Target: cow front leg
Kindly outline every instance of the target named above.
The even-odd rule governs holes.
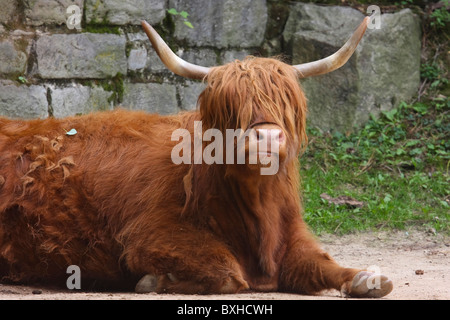
[[[340,291],[344,296],[359,297],[367,297],[376,298],[384,296],[391,292],[393,288],[392,282],[385,276],[366,271],[360,269],[346,268],[342,267],[330,257],[327,253],[320,249],[317,243],[310,235],[297,239],[291,243],[283,261],[280,276],[280,290],[309,294],[315,294],[327,289],[335,289]]]
[[[141,242],[138,247],[134,245],[126,250],[126,260],[128,268],[134,274],[142,276],[141,280],[137,283],[135,291],[141,293],[151,292],[164,293],[201,294],[224,293],[235,293],[250,288],[244,278],[239,264],[234,256],[223,243],[203,232],[188,232],[184,226],[183,231],[167,236],[155,237],[156,241],[146,242]]]

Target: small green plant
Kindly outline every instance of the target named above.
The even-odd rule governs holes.
[[[430,88],[434,89],[442,85],[446,85],[448,83],[448,79],[445,76],[445,71],[440,68],[437,63],[433,62],[434,63],[422,64],[421,67],[421,78],[426,79],[431,83]]]
[[[437,112],[438,111],[450,110],[450,98],[449,98],[442,95],[433,99]]]
[[[430,25],[437,28],[438,29],[445,28],[446,24],[450,21],[450,14],[447,9],[450,5],[450,0],[444,0],[443,2],[443,6],[440,8],[435,10],[431,13],[430,18],[431,20]]]
[[[23,76],[19,76],[17,80],[22,84],[24,84],[28,83],[27,79]]]
[[[187,17],[190,15],[185,11],[178,12],[175,8],[172,8],[167,10],[168,13],[174,16],[179,16],[183,18],[183,23],[188,27],[192,29],[194,28],[194,27],[191,22],[187,20]]]

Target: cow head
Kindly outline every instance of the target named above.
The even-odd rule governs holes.
[[[281,165],[290,159],[297,159],[302,147],[307,141],[305,130],[306,114],[306,100],[297,79],[330,72],[342,66],[353,54],[368,25],[370,18],[367,16],[348,41],[334,54],[328,57],[317,61],[291,66],[277,59],[249,57],[241,61],[236,60],[225,65],[209,68],[189,63],[178,57],[147,22],[143,21],[142,25],[156,51],[163,62],[172,72],[187,78],[204,80],[207,84],[206,89],[201,93],[198,102],[204,131],[212,128],[220,130],[224,134],[229,129],[247,131],[245,144],[240,144],[245,150],[247,168],[253,169],[266,166],[275,159]],[[252,162],[249,158],[256,152],[256,162]],[[238,142],[233,142],[237,155],[239,146]],[[261,150],[258,146],[265,146],[265,150]],[[233,170],[239,167],[233,166]]]
[[[306,141],[305,125],[306,113],[306,102],[303,92],[300,88],[295,70],[287,64],[275,59],[248,57],[241,61],[235,61],[219,67],[211,68],[205,78],[207,84],[198,101],[202,121],[206,128],[216,128],[223,132],[229,129],[237,130],[241,129],[244,144],[239,144],[239,139],[234,143],[235,155],[245,152],[245,164],[251,169],[267,166],[271,167],[275,170],[266,172],[276,173],[279,166],[288,159],[297,158],[302,143]],[[256,161],[251,161],[252,155]],[[233,165],[234,169],[240,168]]]

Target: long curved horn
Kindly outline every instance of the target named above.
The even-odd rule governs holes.
[[[166,66],[170,70],[176,74],[180,76],[192,79],[203,79],[209,72],[210,68],[192,64],[182,59],[175,54],[164,41],[154,29],[152,26],[145,21],[142,21],[141,24],[151,43],[161,60]]]
[[[370,20],[370,17],[365,17],[363,21],[360,25],[355,31],[352,36],[338,51],[331,55],[325,58],[312,62],[295,65],[293,66],[297,71],[299,78],[304,78],[328,73],[333,71],[339,68],[347,62],[352,55],[365,32]]]

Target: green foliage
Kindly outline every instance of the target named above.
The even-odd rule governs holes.
[[[431,62],[433,63],[429,63],[423,64],[421,66],[421,76],[422,78],[427,80],[431,83],[430,88],[433,89],[438,88],[439,86],[448,84],[448,80],[445,76],[445,70],[441,69],[437,63],[435,62]]]
[[[325,232],[347,233],[356,230],[376,229],[384,227],[403,228],[409,225],[423,225],[441,232],[450,233],[449,216],[450,189],[449,185],[450,141],[448,134],[450,130],[450,102],[448,98],[439,98],[427,103],[401,104],[394,110],[382,112],[379,119],[372,118],[363,129],[356,133],[345,135],[337,132],[333,134],[325,134],[313,129],[309,131],[310,143],[306,152],[301,158],[302,168],[304,203],[305,211],[304,216],[308,223],[316,233]],[[324,192],[334,197],[344,195],[363,202],[364,206],[360,208],[331,204],[319,196]]]
[[[185,11],[178,12],[175,8],[172,8],[167,10],[168,13],[174,16],[181,16],[179,17],[183,18],[183,23],[188,27],[192,29],[194,28],[192,24],[187,19],[187,17],[190,15]]]
[[[22,84],[24,84],[28,83],[28,81],[24,76],[20,76],[16,79]]]
[[[445,0],[443,1],[444,5],[440,8],[435,10],[431,13],[430,18],[431,20],[430,25],[439,29],[445,28],[447,23],[450,21],[450,14],[447,9],[448,6],[450,6],[450,0]]]

